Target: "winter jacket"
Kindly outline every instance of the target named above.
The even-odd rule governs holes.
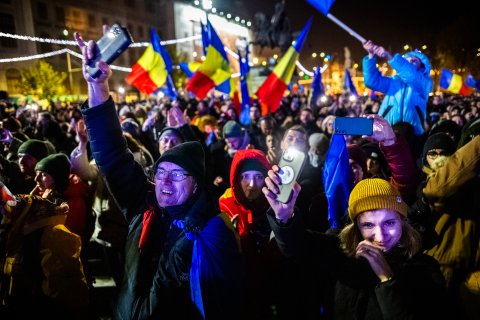
[[[305,274],[303,280],[306,284],[317,285],[318,290],[324,290],[329,280],[334,282],[329,294],[334,300],[324,306],[322,315],[329,319],[366,319],[370,320],[383,319],[445,319],[443,288],[444,282],[437,262],[432,258],[424,254],[418,253],[410,259],[401,252],[399,248],[395,248],[385,255],[386,259],[394,273],[394,277],[387,281],[381,282],[371,268],[368,262],[362,258],[358,259],[346,256],[340,248],[338,238],[321,233],[305,230],[298,218],[291,219],[287,225],[282,225],[273,217],[273,212],[269,212],[268,218],[281,251],[288,257],[296,260],[303,268]],[[320,308],[316,317],[320,318]]]
[[[191,218],[207,228],[218,214],[204,193],[198,193],[183,205],[164,208],[158,208],[153,185],[145,174],[141,165],[134,161],[123,137],[114,104],[111,98],[102,104],[89,109],[85,104],[82,109],[90,140],[90,144],[95,160],[129,225],[126,243],[124,278],[114,312],[114,319],[143,319],[156,318],[201,319],[200,312],[192,302],[190,285],[192,254],[194,250],[194,242],[188,238],[178,222]],[[241,291],[238,275],[240,262],[238,245],[232,230],[224,226],[217,235],[222,246],[214,257],[218,267],[206,278],[201,279],[201,296],[203,300],[206,319],[224,319],[237,317],[233,302],[227,299],[228,287],[237,292]],[[146,238],[146,246],[140,250],[139,245],[142,232]],[[142,229],[147,225],[146,231]]]
[[[87,313],[89,290],[80,258],[81,240],[79,236],[69,231],[63,224],[66,217],[66,207],[58,207],[53,203],[37,196],[27,195],[18,195],[17,203],[12,209],[12,214],[7,220],[2,233],[4,242],[0,246],[0,296],[2,300],[0,306],[0,318],[5,319],[25,319],[30,318],[33,311],[36,317],[48,319],[87,319]]]
[[[429,67],[422,73],[416,70],[415,67],[399,54],[395,54],[388,62],[396,72],[396,75],[389,77],[382,76],[376,66],[377,62],[376,58],[363,57],[363,68],[365,85],[370,89],[384,93],[385,95],[379,110],[379,115],[383,116],[391,125],[401,122],[408,122],[414,127],[415,135],[420,135],[424,133],[424,123],[426,119],[426,105],[429,94],[432,90],[433,86],[433,82],[429,75]]]
[[[389,182],[401,193],[402,197],[407,203],[411,203],[415,197],[415,193],[419,178],[418,177],[416,165],[407,143],[403,137],[398,137],[395,143],[389,146],[386,146],[381,143],[379,145],[382,152],[390,169],[391,175]]]
[[[242,163],[247,160],[254,160],[258,162],[268,171],[271,167],[262,151],[251,149],[247,150],[240,150],[240,156],[234,156],[230,170],[230,183],[231,187],[227,189],[223,195],[219,198],[220,209],[225,212],[230,218],[234,218],[235,215],[238,215],[238,226],[237,228],[240,236],[242,237],[248,234],[248,232],[255,220],[259,220],[266,219],[265,214],[268,205],[264,205],[264,211],[260,212],[260,216],[253,217],[252,210],[249,209],[249,202],[244,196],[240,184],[236,181],[240,175],[239,169]],[[260,197],[264,197],[262,194]]]
[[[468,273],[476,269],[480,270],[480,182],[480,136],[472,140],[449,157],[445,165],[435,171],[429,171],[426,184],[423,190],[423,195],[431,206],[436,222],[435,229],[440,238],[440,243],[426,252],[440,262],[442,270],[447,281],[447,286],[456,294],[459,284],[465,280]]]

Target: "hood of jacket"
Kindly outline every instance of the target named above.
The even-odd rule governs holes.
[[[255,149],[248,149],[244,150],[239,150],[235,155],[232,162],[230,174],[230,183],[234,196],[242,205],[246,204],[241,200],[244,199],[242,190],[239,182],[237,178],[239,177],[240,173],[240,169],[243,163],[248,160],[255,160],[259,162],[265,169],[267,171],[271,169],[271,166],[267,159],[265,155],[262,151]]]

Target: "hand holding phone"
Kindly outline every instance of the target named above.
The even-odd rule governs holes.
[[[124,27],[118,24],[114,24],[104,35],[101,39],[96,42],[97,48],[95,56],[86,67],[88,73],[91,77],[95,79],[101,74],[101,70],[97,67],[97,62],[101,60],[109,64],[110,64],[128,48],[131,43],[133,43],[133,40],[128,30]]]
[[[289,201],[292,191],[294,183],[296,182],[302,171],[304,166],[306,157],[305,153],[292,147],[288,147],[283,153],[280,159],[278,166],[281,170],[277,173],[281,179],[282,184],[279,186],[280,192],[277,196],[277,200],[280,202],[285,203]]]

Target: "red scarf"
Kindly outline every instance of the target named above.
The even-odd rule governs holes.
[[[148,236],[152,227],[153,219],[155,211],[154,208],[148,208],[143,214],[143,224],[140,238],[139,243],[139,248],[142,252],[147,246],[147,242]]]

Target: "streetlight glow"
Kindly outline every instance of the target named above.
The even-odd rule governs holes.
[[[212,9],[213,5],[212,0],[202,0],[202,5],[203,9],[208,10]]]

